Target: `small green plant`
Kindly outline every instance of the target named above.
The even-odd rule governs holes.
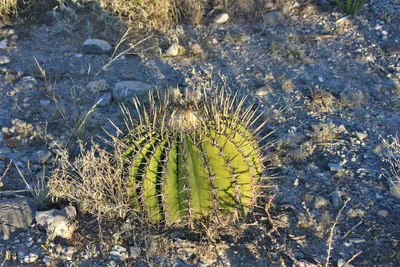
[[[356,15],[357,15],[360,10],[364,4],[365,4],[366,0],[336,0],[337,5],[340,11],[340,12],[355,16]]]
[[[139,123],[131,129],[130,134],[123,140],[128,148],[124,154],[129,163],[128,191],[133,209],[145,213],[150,222],[155,223],[164,222],[168,225],[181,222],[190,224],[201,218],[232,214],[236,218],[245,215],[255,203],[259,191],[263,170],[260,148],[255,137],[255,133],[247,129],[254,121],[255,112],[250,107],[241,112],[242,100],[237,107],[223,92],[214,98],[197,101],[195,99],[174,101],[164,98],[159,107],[153,104],[150,112],[142,111]]]

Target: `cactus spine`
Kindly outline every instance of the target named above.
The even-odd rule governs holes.
[[[235,97],[231,98],[221,91],[219,95],[212,100],[206,98],[199,102],[188,100],[178,104],[165,96],[160,106],[156,107],[154,99],[150,100],[151,105],[150,112],[144,110],[140,112],[140,122],[130,130],[130,134],[123,140],[127,147],[125,155],[129,163],[129,169],[128,190],[133,208],[145,212],[151,222],[158,223],[165,221],[168,225],[179,222],[190,223],[195,219],[223,213],[243,215],[249,211],[254,203],[258,193],[258,187],[263,170],[260,149],[255,138],[256,132],[246,129],[254,121],[255,113],[250,107],[245,110],[242,108],[244,100],[235,105]]]

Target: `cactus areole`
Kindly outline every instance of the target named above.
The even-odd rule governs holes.
[[[234,105],[235,98],[231,99],[222,92],[217,97],[196,102],[177,104],[165,98],[158,107],[152,99],[150,112],[142,111],[140,117],[140,122],[130,130],[130,134],[124,139],[128,147],[124,154],[128,161],[129,175],[127,187],[131,200],[132,208],[145,213],[150,222],[157,223],[164,222],[169,225],[176,223],[190,223],[197,219],[210,216],[224,214],[231,214],[235,216],[243,216],[251,209],[258,194],[259,184],[263,170],[260,154],[260,150],[255,137],[255,132],[247,129],[254,121],[255,113],[250,107],[245,110],[242,108],[244,100]]]

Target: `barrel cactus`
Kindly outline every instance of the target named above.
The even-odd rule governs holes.
[[[143,109],[140,113],[138,123],[131,128],[128,135],[123,139],[126,149],[124,154],[128,163],[129,174],[127,186],[133,209],[145,213],[147,218],[153,223],[164,222],[169,225],[176,223],[191,223],[197,219],[214,215],[231,214],[237,217],[245,215],[253,206],[258,195],[263,171],[263,166],[261,156],[261,150],[257,142],[256,134],[262,125],[256,130],[252,131],[248,129],[256,119],[256,112],[250,107],[243,109],[244,100],[236,101],[236,96],[230,97],[222,90],[217,97],[206,97],[199,101],[193,98],[181,99],[172,99],[166,94],[157,106],[153,98],[150,102],[151,106],[149,110]]]

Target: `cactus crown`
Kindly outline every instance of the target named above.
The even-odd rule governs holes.
[[[154,96],[150,96],[150,110],[140,109],[140,103],[136,100],[136,105],[139,115],[139,121],[135,123],[127,121],[127,125],[131,125],[129,133],[123,140],[127,148],[124,154],[128,162],[129,176],[127,183],[128,191],[133,209],[145,213],[150,221],[154,223],[164,222],[169,225],[176,223],[191,223],[196,219],[224,214],[232,214],[236,217],[245,215],[252,207],[258,194],[259,183],[263,172],[260,149],[257,143],[256,136],[263,124],[254,131],[247,130],[257,119],[253,107],[243,108],[245,99],[237,100],[237,95],[231,96],[221,90],[217,96],[211,97],[206,95],[200,100],[193,97],[182,99],[176,91],[160,99],[160,94],[155,95],[159,99],[159,105],[155,104]]]

